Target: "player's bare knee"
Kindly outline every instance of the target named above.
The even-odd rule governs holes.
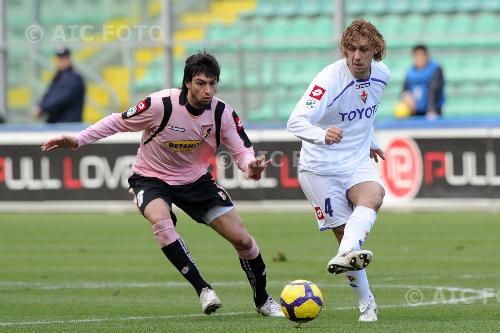
[[[381,192],[377,194],[376,194],[373,199],[373,209],[378,212],[378,211],[381,207],[383,203],[384,195],[384,194],[385,193]]]
[[[170,214],[166,214],[158,212],[159,213],[153,214],[151,214],[147,216],[146,217],[151,224],[152,225],[154,225],[162,221],[166,220],[171,219],[171,218]]]
[[[247,245],[249,244],[245,242],[245,248],[239,249],[235,247],[239,255],[239,257],[245,259],[250,260],[255,258],[259,255],[260,251],[260,250],[255,240],[250,235],[250,245]]]
[[[253,245],[254,241],[252,237],[248,234],[244,235],[239,235],[231,240],[232,245],[234,246],[237,251],[243,251],[251,249]]]

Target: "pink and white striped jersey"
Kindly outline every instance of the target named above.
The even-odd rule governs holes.
[[[220,126],[216,126],[216,108],[219,102],[224,103],[214,96],[210,105],[200,114],[194,115],[188,111],[186,94],[178,89],[166,89],[154,93],[124,113],[113,113],[79,133],[77,137],[79,147],[120,132],[132,132],[143,131],[140,146],[132,169],[134,173],[144,176],[158,178],[171,185],[182,185],[191,183],[207,172],[209,161],[215,154],[217,147],[217,128],[220,128],[220,140],[232,155],[239,169],[246,173],[249,163],[255,159],[254,150],[244,131],[243,126],[235,112],[229,105],[225,104],[220,121]],[[168,117],[168,122],[164,123],[163,130],[161,125]]]

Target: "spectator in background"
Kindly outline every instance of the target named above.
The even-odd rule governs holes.
[[[441,116],[443,104],[445,100],[444,91],[444,86],[445,82],[442,70],[439,64],[433,60],[429,58],[427,46],[419,44],[413,48],[413,57],[414,65],[407,70],[403,90],[401,104],[409,110],[410,115],[417,116],[424,116],[429,119],[434,119]]]
[[[84,82],[81,75],[74,69],[70,55],[70,49],[64,48],[56,51],[56,63],[57,71],[48,89],[35,111],[35,117],[40,118],[45,117],[47,123],[76,122],[81,122],[83,110],[85,91]]]

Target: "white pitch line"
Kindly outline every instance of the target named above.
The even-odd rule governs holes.
[[[421,302],[413,304],[395,304],[379,305],[379,308],[417,307],[433,305],[450,304],[470,304],[471,301],[482,299],[495,298],[496,294],[490,291],[467,288],[454,287],[450,286],[409,285],[373,285],[374,288],[389,289],[408,289],[415,288],[424,289],[454,291],[472,293],[476,293],[476,295],[455,299],[430,301],[426,302]],[[116,318],[92,318],[82,319],[60,320],[36,321],[14,322],[0,322],[0,327],[25,326],[47,325],[58,324],[73,324],[94,323],[116,321],[140,321],[145,320],[168,319],[190,318],[203,317],[207,315],[199,313],[195,314],[169,315],[163,316],[132,316]],[[229,312],[216,314],[213,316],[230,316],[254,314],[255,312],[245,311],[247,312]],[[331,309],[323,309],[327,311],[341,311],[357,309],[357,307],[351,306],[345,307],[338,307]],[[235,285],[240,283],[229,282],[224,285]],[[338,287],[329,285],[321,288],[330,287]],[[269,281],[273,283],[277,283],[280,281]]]

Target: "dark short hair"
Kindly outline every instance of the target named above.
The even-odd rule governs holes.
[[[186,82],[191,82],[192,78],[197,75],[203,73],[209,77],[215,78],[218,83],[220,75],[220,68],[219,64],[216,59],[213,55],[205,51],[201,51],[196,54],[189,56],[186,60],[182,85],[182,90],[187,90]]]
[[[418,44],[414,46],[412,52],[415,53],[415,52],[420,50],[421,51],[425,52],[427,55],[428,51],[428,48],[423,44]]]

